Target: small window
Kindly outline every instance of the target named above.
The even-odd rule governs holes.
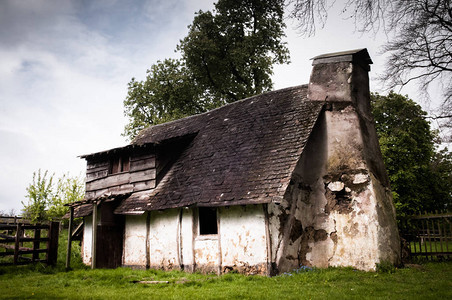
[[[116,157],[111,160],[110,165],[110,174],[112,174],[124,172],[128,172],[130,169],[130,161],[128,156],[119,156],[121,157]]]
[[[217,212],[216,208],[200,207],[199,210],[199,231],[200,235],[203,235],[218,234],[217,219]]]

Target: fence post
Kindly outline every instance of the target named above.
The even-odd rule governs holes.
[[[22,225],[21,223],[17,223],[16,233],[15,240],[14,257],[14,264],[16,265],[18,262],[20,246],[20,241],[22,234]]]
[[[68,242],[67,246],[66,265],[66,270],[69,270],[70,268],[71,249],[72,243],[72,232],[74,211],[74,207],[72,206],[70,206],[70,215],[68,229]]]
[[[34,237],[35,241],[33,241],[33,248],[32,261],[39,260],[39,252],[34,252],[40,248],[40,242],[39,240],[41,236],[41,230],[39,229],[35,229],[34,232]]]
[[[59,222],[51,222],[50,224],[49,231],[48,235],[49,239],[47,246],[47,256],[46,261],[47,259],[47,264],[51,265],[55,265],[57,261],[58,249],[58,244],[59,226]]]
[[[97,250],[97,232],[98,228],[97,224],[97,220],[98,206],[96,201],[93,202],[92,221],[92,242],[91,255],[92,257],[91,268],[94,269],[96,268],[97,258],[96,252]]]

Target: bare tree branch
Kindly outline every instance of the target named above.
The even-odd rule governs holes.
[[[452,7],[451,0],[348,0],[343,4],[342,15],[354,20],[356,29],[361,32],[376,32],[383,29],[385,33],[391,32],[396,35],[383,48],[383,52],[387,52],[389,56],[386,62],[386,71],[380,78],[389,89],[400,88],[412,82],[417,82],[420,92],[428,98],[430,85],[441,86],[443,97],[440,115],[447,127],[452,123],[450,113],[452,109]],[[328,11],[336,1],[332,0],[286,0],[292,12],[290,16],[297,20],[299,32],[303,35],[310,36],[315,34],[317,23],[322,29],[328,17]]]

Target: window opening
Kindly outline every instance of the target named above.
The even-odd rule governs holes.
[[[121,157],[116,157],[111,160],[110,174],[112,174],[124,172],[128,172],[130,169],[130,161],[128,156],[119,156]]]
[[[200,207],[198,211],[199,213],[199,231],[200,235],[218,234],[217,219],[217,209],[215,208],[204,207]]]

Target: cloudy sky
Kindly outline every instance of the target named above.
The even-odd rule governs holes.
[[[127,141],[121,136],[126,120],[123,114],[123,101],[127,92],[127,84],[132,77],[144,79],[148,67],[160,59],[179,56],[174,51],[179,40],[184,37],[196,11],[213,9],[213,0],[136,0],[130,1],[100,0],[96,1],[80,0],[0,0],[0,211],[8,212],[12,209],[20,212],[28,184],[32,181],[33,172],[39,169],[55,172],[57,177],[68,172],[72,175],[84,174],[85,162],[76,156],[125,145]],[[375,36],[363,36],[355,32],[352,20],[331,17],[323,30],[318,32],[315,37],[304,38],[297,34],[291,21],[287,22],[287,40],[291,55],[291,64],[275,67],[274,82],[275,88],[283,88],[308,82],[311,68],[310,58],[323,53],[367,47],[374,62],[371,79],[383,70],[384,55],[379,54],[380,48],[387,38],[382,34]],[[371,90],[382,91],[377,82],[372,79]]]

